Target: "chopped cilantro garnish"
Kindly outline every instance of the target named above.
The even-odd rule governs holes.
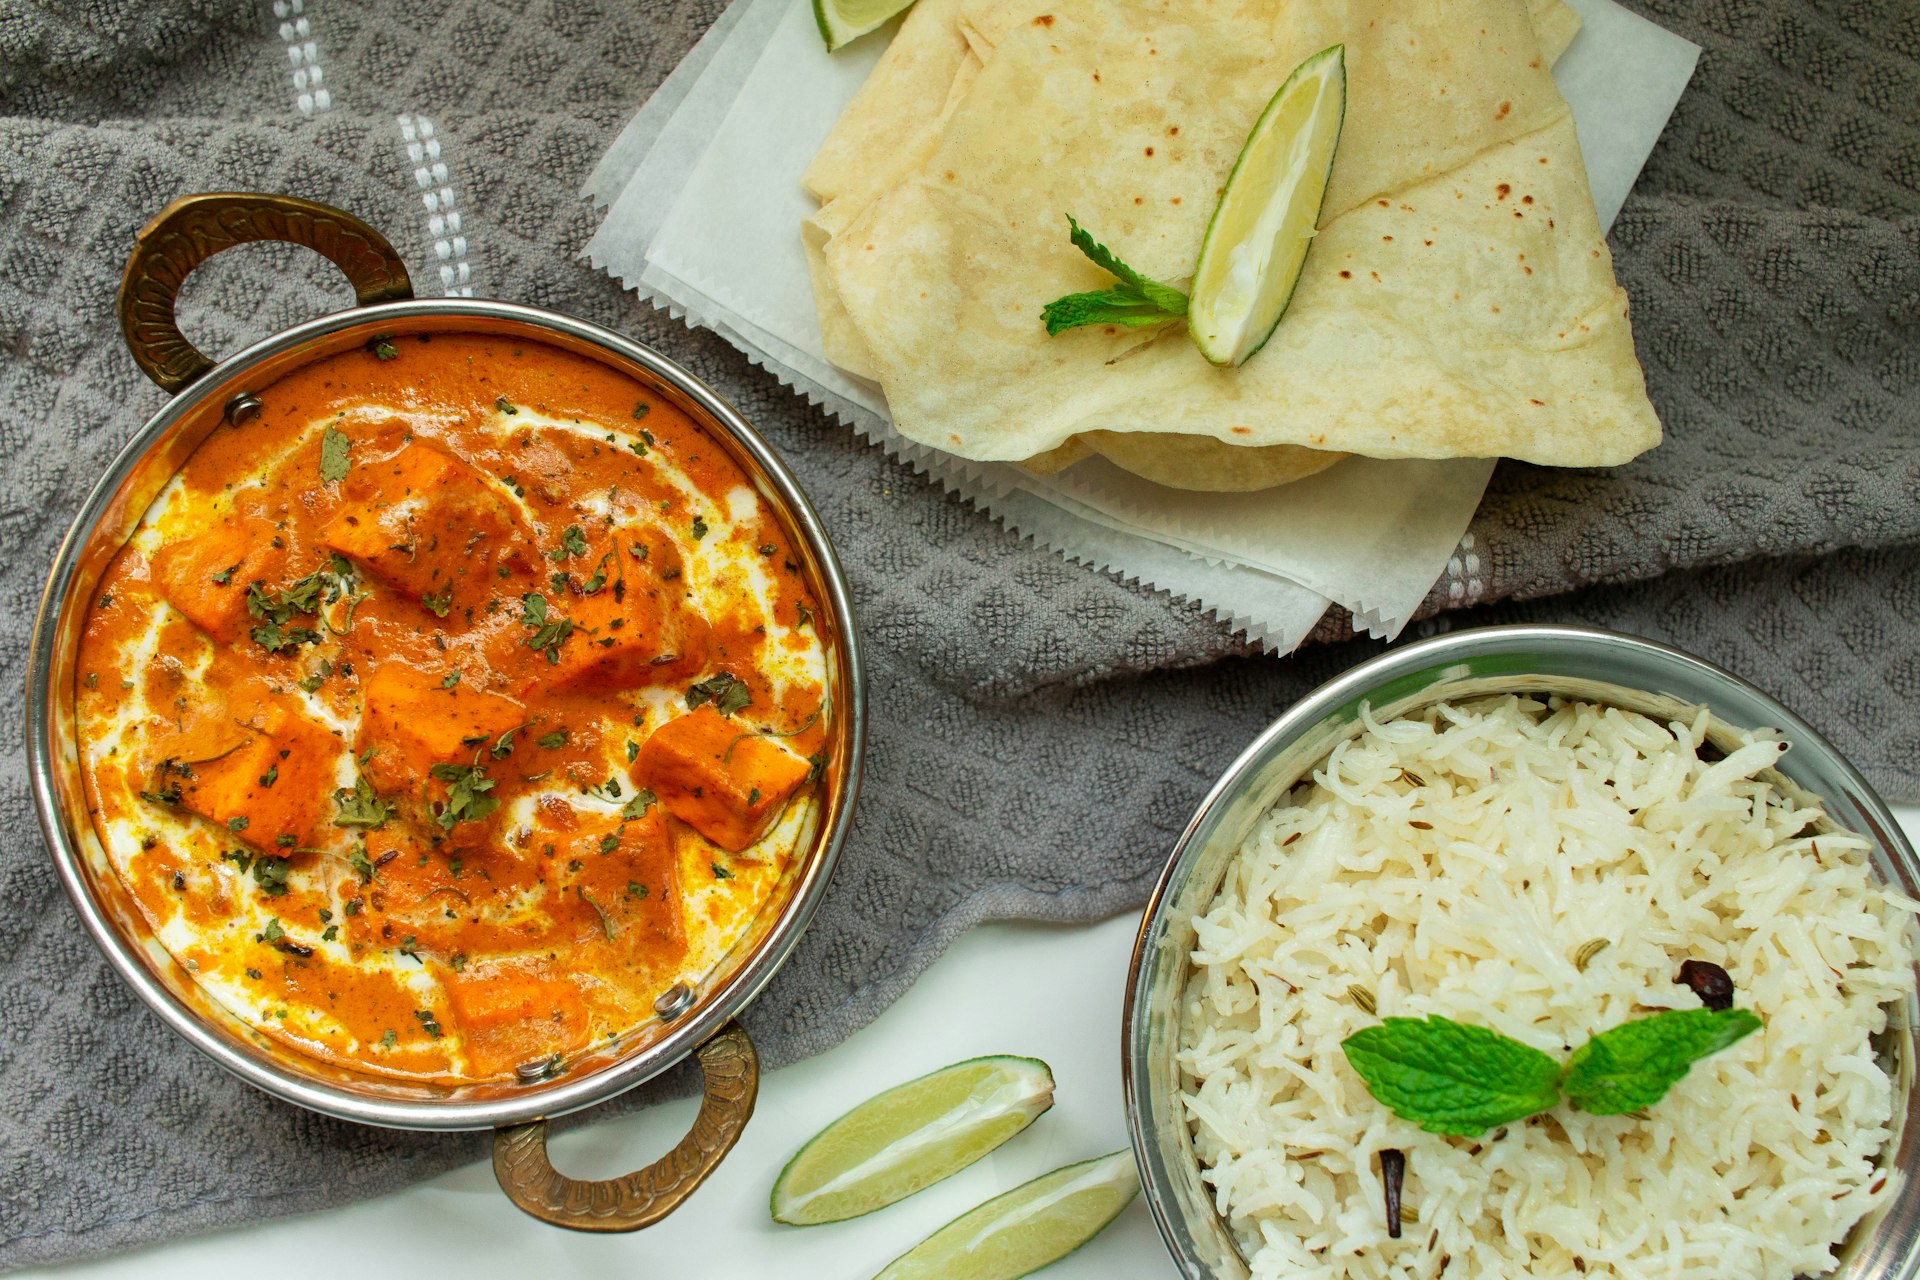
[[[323,482],[334,483],[344,480],[350,469],[349,457],[351,442],[347,436],[331,425],[323,430],[319,462],[319,473]]]
[[[357,775],[353,789],[338,789],[332,794],[338,810],[333,824],[338,827],[377,830],[396,813],[394,805],[380,798],[364,775]]]
[[[582,528],[578,525],[570,525],[563,532],[560,547],[548,553],[549,558],[557,562],[566,560],[569,556],[582,557],[588,555],[590,549],[585,541]]]
[[[722,672],[690,686],[685,698],[688,709],[695,709],[710,701],[721,714],[731,714],[748,706],[751,701],[750,691],[745,683],[730,673]]]
[[[591,595],[603,589],[606,584],[606,564],[613,554],[611,551],[602,556],[593,573],[582,585],[582,594]]]
[[[575,628],[573,622],[567,618],[549,619],[546,599],[538,593],[528,593],[522,596],[523,610],[521,625],[531,628],[533,633],[526,641],[528,647],[544,652],[550,664],[558,665],[560,647]]]
[[[434,811],[434,820],[443,830],[451,830],[457,822],[482,820],[499,808],[500,799],[490,794],[495,784],[485,773],[477,762],[470,765],[435,764],[429,772],[433,778],[449,785],[448,801]]]
[[[291,866],[289,858],[262,856],[255,860],[251,869],[252,878],[266,895],[272,897],[282,896],[288,892],[287,878]]]
[[[324,606],[353,593],[352,566],[343,558],[335,554],[326,567],[296,581],[281,591],[269,593],[262,581],[248,585],[246,599],[248,614],[257,621],[251,632],[252,639],[270,652],[278,654],[291,652],[301,644],[314,643],[321,638],[319,632],[309,628],[289,625],[296,615],[317,615]]]

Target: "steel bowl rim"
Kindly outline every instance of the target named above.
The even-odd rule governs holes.
[[[1239,753],[1204,796],[1174,844],[1144,906],[1129,959],[1120,1027],[1123,1105],[1132,1149],[1148,1207],[1165,1247],[1184,1275],[1210,1275],[1205,1263],[1180,1246],[1184,1227],[1171,1188],[1161,1183],[1144,1110],[1149,1086],[1141,1027],[1150,975],[1148,950],[1176,889],[1183,881],[1184,864],[1197,835],[1213,813],[1233,797],[1255,767],[1281,742],[1303,734],[1343,706],[1400,676],[1459,658],[1495,653],[1532,641],[1553,640],[1594,647],[1596,651],[1630,649],[1685,667],[1752,697],[1778,718],[1776,726],[1793,745],[1811,749],[1854,786],[1853,800],[1896,842],[1908,865],[1920,865],[1910,841],[1870,781],[1823,735],[1751,681],[1681,648],[1612,629],[1569,624],[1503,624],[1445,633],[1376,654],[1318,686],[1290,706]],[[1908,1124],[1920,1123],[1909,1109]]]
[[[221,1067],[270,1095],[323,1114],[380,1127],[437,1131],[488,1129],[559,1115],[606,1101],[678,1063],[756,998],[791,954],[821,903],[851,827],[862,774],[866,713],[865,669],[848,579],[818,514],[788,466],[736,409],[689,370],[652,348],[587,320],[533,306],[486,299],[407,299],[335,312],[274,333],[225,359],[169,400],[130,436],[81,505],[55,554],[30,636],[25,704],[27,765],[35,813],[58,876],[86,931],[118,975],[168,1027]],[[829,766],[844,772],[843,800],[815,839],[818,851],[773,924],[725,985],[646,1048],[577,1078],[566,1077],[498,1099],[481,1101],[388,1099],[356,1093],[236,1050],[153,974],[92,895],[80,854],[67,838],[54,775],[53,680],[57,673],[60,606],[85,548],[117,492],[142,459],[190,419],[231,376],[304,344],[341,333],[428,318],[505,321],[598,347],[669,385],[711,417],[712,427],[729,435],[748,455],[815,559],[847,673],[847,751]]]

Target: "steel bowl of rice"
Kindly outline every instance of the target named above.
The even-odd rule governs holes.
[[[1920,1187],[1908,1176],[1920,1147],[1907,1111],[1916,1053],[1915,947],[1920,861],[1863,777],[1805,723],[1740,678],[1670,647],[1619,634],[1571,627],[1499,627],[1443,635],[1369,660],[1295,705],[1246,750],[1207,796],[1177,845],[1146,912],[1129,979],[1125,1032],[1127,1110],[1149,1204],[1178,1267],[1193,1280],[1518,1280],[1535,1277],[1736,1280],[1920,1276]],[[1668,1036],[1740,1019],[1739,1033],[1687,1044]]]

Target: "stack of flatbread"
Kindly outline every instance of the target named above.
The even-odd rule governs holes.
[[[806,188],[822,205],[803,227],[827,357],[844,371],[880,384],[900,433],[966,459],[1015,461],[1048,472],[1095,451],[1137,475],[1190,490],[1253,490],[1303,478],[1352,453],[1388,458],[1513,457],[1556,466],[1619,465],[1660,440],[1567,107],[1549,71],[1580,25],[1563,0],[921,0],[920,0],[806,172]],[[1222,187],[1252,124],[1295,65],[1335,43],[1346,46],[1346,117],[1315,239],[1291,304],[1269,344],[1239,369],[1210,366],[1177,323],[1149,330],[1094,325],[1049,338],[1039,316],[1046,301],[1113,283],[1068,242],[1068,214],[1145,276],[1185,286]]]

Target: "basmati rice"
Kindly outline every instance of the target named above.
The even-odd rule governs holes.
[[[1779,1280],[1831,1270],[1834,1246],[1892,1191],[1877,1161],[1891,1136],[1896,1090],[1870,1042],[1914,985],[1913,901],[1881,887],[1868,867],[1868,844],[1762,778],[1788,744],[1757,732],[1724,757],[1704,743],[1709,716],[1668,724],[1612,707],[1504,696],[1429,709],[1419,717],[1365,725],[1256,827],[1198,927],[1193,976],[1182,1001],[1185,1101],[1206,1178],[1258,1280],[1515,1280],[1519,1277],[1621,1277],[1633,1280]],[[1700,1007],[1675,974],[1688,957],[1716,962],[1734,977],[1737,1004],[1765,1018],[1764,1030],[1699,1063],[1644,1116],[1592,1116],[1565,1105],[1473,1140],[1430,1135],[1378,1105],[1345,1060],[1340,1040],[1381,1017],[1439,1015],[1493,1029],[1562,1058],[1594,1033],[1659,1009]],[[1387,1236],[1377,1152],[1406,1152],[1404,1236]]]

